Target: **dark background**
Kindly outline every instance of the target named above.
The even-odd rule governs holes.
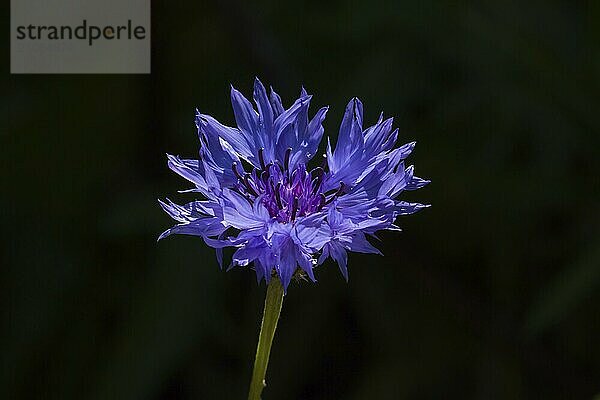
[[[599,193],[600,71],[600,2],[543,1],[285,2],[154,2],[152,12],[152,75],[8,75],[8,57],[2,67],[0,110],[1,246],[0,300],[2,305],[0,399],[244,399],[249,382],[265,289],[249,270],[219,271],[212,251],[198,238],[174,237],[156,244],[156,236],[172,223],[155,201],[168,196],[181,202],[194,196],[175,194],[189,185],[166,168],[165,152],[195,157],[198,145],[193,119],[195,106],[227,123],[233,122],[228,95],[230,82],[249,96],[255,75],[276,88],[289,106],[303,84],[314,95],[311,110],[327,104],[332,107],[324,128],[335,138],[344,106],[353,95],[364,100],[366,121],[373,123],[381,110],[396,117],[402,142],[419,141],[410,161],[433,184],[403,198],[434,204],[429,210],[398,220],[404,231],[382,234],[384,257],[351,254],[347,285],[333,263],[317,268],[318,283],[293,285],[285,299],[263,397],[267,399],[591,399],[600,393],[600,197]],[[9,30],[8,8],[1,14],[5,33]],[[8,35],[3,53],[8,56]]]

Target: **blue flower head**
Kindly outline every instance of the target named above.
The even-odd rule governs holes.
[[[237,89],[231,88],[231,100],[237,127],[226,127],[211,116],[196,112],[196,123],[200,144],[198,160],[168,155],[168,167],[195,185],[189,191],[199,193],[203,199],[183,205],[160,201],[161,206],[178,224],[164,232],[158,239],[174,234],[201,236],[207,244],[216,249],[219,265],[223,266],[223,248],[231,246],[234,250],[230,266],[254,266],[258,280],[270,281],[272,275],[277,273],[285,289],[294,275],[306,276],[315,282],[313,268],[330,257],[338,263],[341,272],[347,280],[347,251],[381,254],[367,239],[381,229],[396,230],[395,217],[414,213],[427,205],[396,200],[401,191],[418,189],[430,182],[413,175],[413,166],[405,167],[404,160],[414,148],[415,142],[395,148],[398,130],[392,128],[392,118],[384,120],[382,114],[374,125],[363,128],[363,104],[355,97],[347,105],[334,150],[328,137],[323,166],[312,168],[307,165],[317,152],[324,132],[322,123],[329,108],[323,107],[310,119],[308,112],[311,96],[303,89],[299,98],[286,110],[279,96],[271,88],[269,96],[260,80],[255,79],[253,96],[256,108]]]

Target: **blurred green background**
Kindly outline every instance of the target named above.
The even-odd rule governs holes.
[[[0,399],[244,399],[249,383],[265,289],[249,270],[219,271],[212,251],[199,238],[177,237],[156,244],[157,235],[172,224],[155,199],[190,200],[193,195],[176,195],[187,183],[166,169],[165,152],[195,157],[198,143],[193,121],[195,106],[227,123],[234,122],[228,99],[229,82],[250,96],[254,76],[275,87],[289,106],[303,84],[314,96],[311,109],[330,104],[325,132],[335,137],[344,106],[353,95],[364,100],[366,121],[373,123],[381,110],[394,117],[403,142],[419,142],[409,162],[433,184],[404,198],[433,204],[432,208],[398,221],[405,232],[382,234],[385,257],[350,255],[348,285],[331,262],[317,270],[318,284],[302,283],[289,289],[273,350],[264,399],[591,399],[600,393],[600,136],[600,1],[538,1],[292,2],[231,0],[215,2],[154,2],[152,10],[152,75],[9,75],[7,58],[2,65],[0,110],[1,244],[0,298],[2,314]],[[10,28],[6,3],[1,19],[5,33]],[[3,51],[8,56],[8,36]]]

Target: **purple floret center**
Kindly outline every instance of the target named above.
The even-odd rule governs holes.
[[[261,200],[271,217],[282,223],[289,223],[298,218],[320,211],[344,192],[344,186],[342,182],[337,190],[323,192],[323,185],[325,178],[325,171],[320,166],[308,171],[305,164],[299,163],[292,171],[290,167],[290,156],[292,149],[286,151],[283,163],[277,160],[265,164],[263,148],[258,151],[260,167],[252,167],[252,172],[246,172],[240,164],[233,162],[232,169],[238,180],[232,189],[241,195],[251,204]]]

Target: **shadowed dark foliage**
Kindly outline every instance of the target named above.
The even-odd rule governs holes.
[[[386,257],[350,254],[348,285],[330,262],[316,270],[317,283],[292,284],[286,296],[263,397],[269,399],[593,399],[600,391],[600,157],[600,3],[596,1],[370,2],[248,2],[231,0],[220,2],[153,2],[152,75],[8,75],[8,38],[4,42],[0,106],[1,245],[0,254],[1,354],[0,399],[244,399],[247,393],[265,291],[251,271],[239,269],[226,273],[219,270],[213,253],[198,238],[178,237],[156,243],[157,235],[172,224],[155,199],[188,186],[166,168],[165,152],[196,157],[195,107],[231,125],[233,118],[227,94],[230,82],[248,95],[255,76],[276,87],[286,103],[298,96],[302,84],[315,95],[312,106],[330,104],[325,133],[336,132],[347,100],[356,95],[365,103],[365,123],[373,124],[381,110],[396,117],[401,142],[419,142],[410,160],[432,184],[403,198],[434,204],[418,215],[398,220],[404,232],[384,233],[379,245]],[[6,33],[9,29],[8,3],[0,19]],[[189,195],[173,196],[179,202],[190,199]]]

